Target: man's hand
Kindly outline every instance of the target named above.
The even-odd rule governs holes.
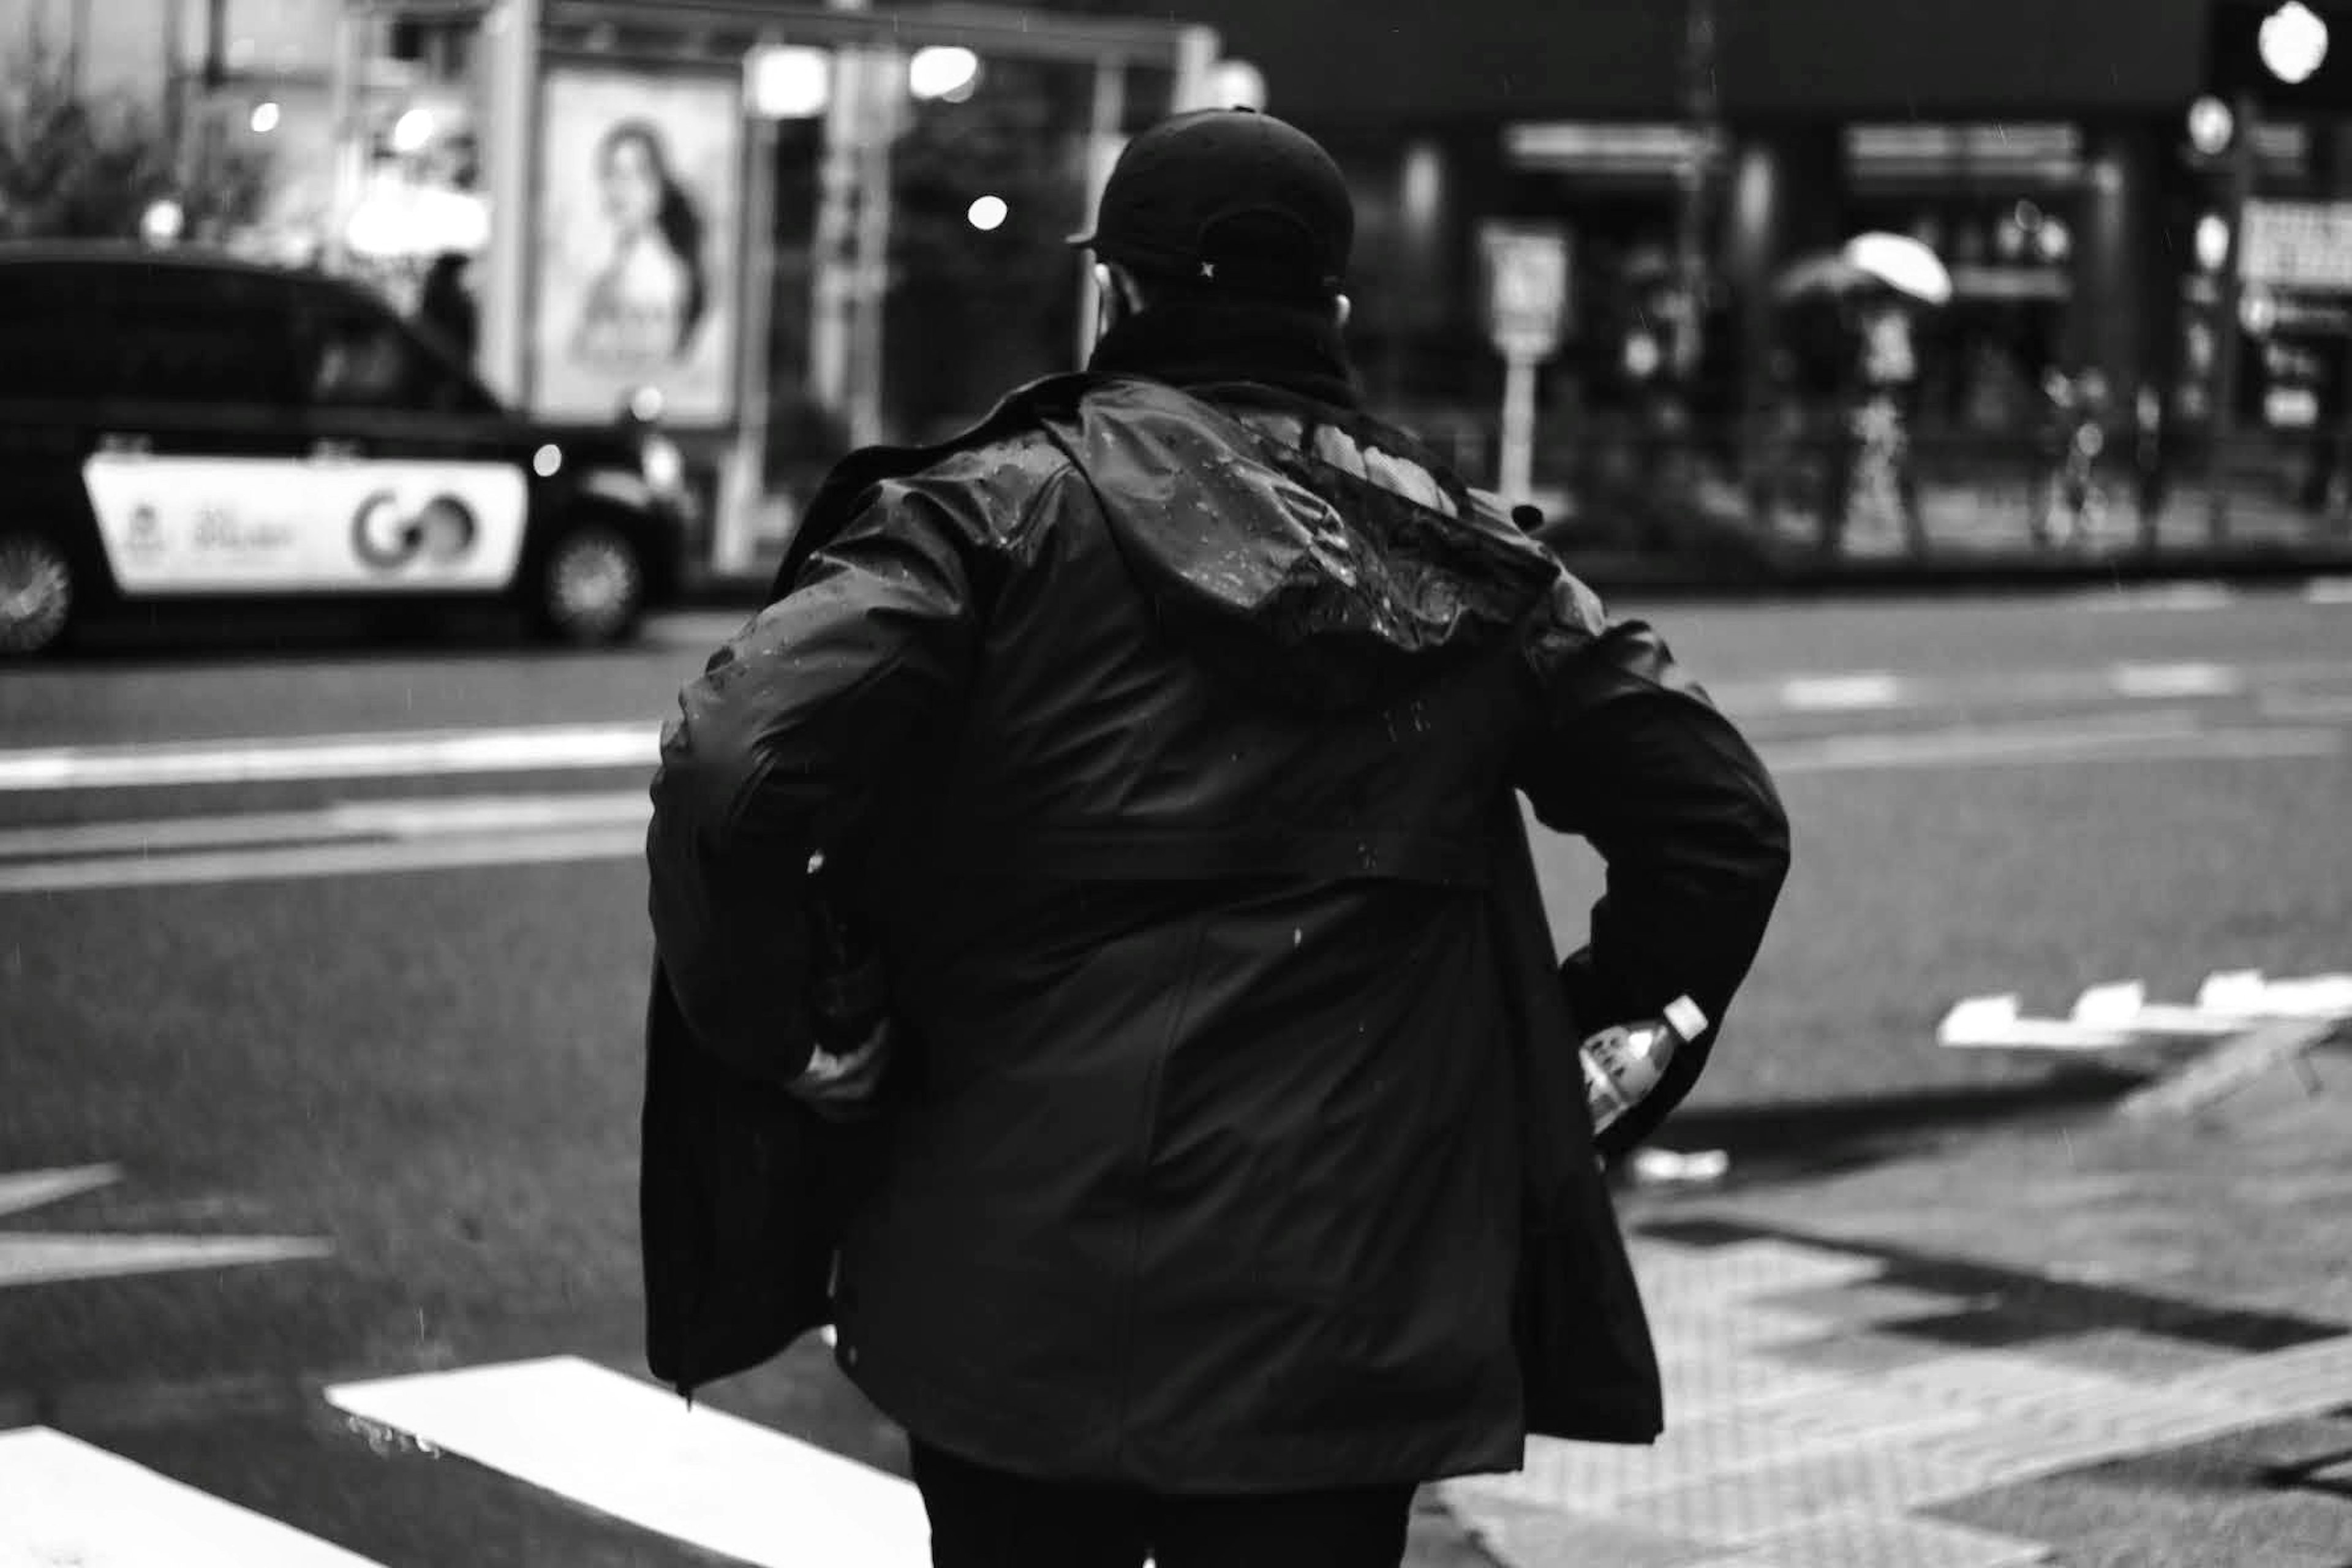
[[[789,1085],[791,1091],[824,1120],[839,1122],[857,1120],[871,1114],[895,1045],[887,1021],[878,1026],[849,1053],[837,1056],[817,1046],[805,1069]]]

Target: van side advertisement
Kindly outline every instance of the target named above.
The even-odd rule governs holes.
[[[338,591],[363,593],[498,591],[512,583],[520,563],[528,502],[527,482],[520,469],[509,464],[398,460],[317,465],[272,459],[100,455],[84,464],[84,479],[110,567],[121,590],[133,595]]]
[[[533,405],[550,417],[609,420],[643,387],[661,392],[665,419],[682,423],[723,422],[731,416],[734,399],[732,345],[736,335],[742,112],[740,81],[733,78],[648,75],[621,69],[557,67],[545,79],[530,384]]]

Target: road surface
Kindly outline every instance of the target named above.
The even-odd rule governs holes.
[[[489,642],[373,649],[327,635],[132,647],[0,676],[0,1562],[461,1564],[920,1562],[898,1436],[834,1373],[816,1342],[688,1413],[642,1381],[634,1243],[638,1034],[648,952],[639,855],[655,734],[677,688],[738,616],[669,617],[632,650],[562,656]],[[2131,977],[2182,1001],[2214,970],[2352,970],[2352,605],[2326,589],[1807,605],[1641,606],[1773,761],[1796,824],[1798,862],[1780,920],[1706,1084],[1668,1140],[1730,1147],[1738,1172],[1834,1148],[1880,1148],[1915,1128],[2028,1110],[2084,1089],[2038,1059],[1937,1050],[1935,1023],[1958,997],[2013,990],[2056,1012],[2087,984]],[[1579,846],[1545,844],[1548,887],[1565,943],[1599,880]]]

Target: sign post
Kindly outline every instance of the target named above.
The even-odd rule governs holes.
[[[1482,247],[1487,269],[1490,336],[1507,368],[1501,419],[1497,491],[1507,501],[1525,500],[1531,490],[1536,411],[1536,368],[1556,351],[1567,322],[1570,254],[1567,235],[1558,228],[1490,223],[1482,232]]]

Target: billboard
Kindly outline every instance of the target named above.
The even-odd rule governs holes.
[[[654,75],[620,68],[559,66],[549,69],[543,91],[529,383],[533,407],[546,416],[599,420],[611,417],[642,388],[658,389],[665,419],[677,424],[721,423],[731,417],[735,396],[733,347],[738,332],[742,116],[740,75]]]

